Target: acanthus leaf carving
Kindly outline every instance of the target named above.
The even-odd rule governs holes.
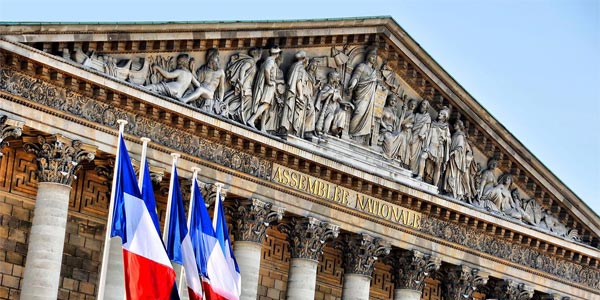
[[[389,254],[391,250],[391,246],[389,242],[387,242],[380,238],[375,238],[368,234],[365,233],[361,234],[350,234],[344,235],[342,240],[337,247],[343,249],[343,254],[345,273],[348,274],[357,274],[370,277],[372,274],[374,269],[374,265],[380,256],[385,256]]]
[[[78,140],[73,141],[59,134],[55,134],[47,137],[42,136],[32,137],[23,137],[25,150],[35,154],[38,168],[37,173],[40,182],[47,182],[58,183],[70,186],[75,178],[75,174],[81,167],[81,162],[86,161],[91,161],[94,159],[97,147],[85,144]]]
[[[326,242],[329,240],[337,237],[339,232],[339,226],[329,223],[321,221],[313,217],[292,217],[288,223],[283,223],[278,225],[279,230],[287,234],[287,239],[290,245],[291,257],[318,261],[319,257]]]
[[[481,286],[485,285],[489,278],[489,274],[478,269],[463,265],[458,266],[449,266],[443,270],[441,277],[442,281],[442,289],[449,300],[455,300],[472,299],[473,292],[477,290]]]
[[[428,255],[416,250],[411,250],[399,253],[395,253],[394,256],[390,258],[392,264],[397,271],[395,278],[396,289],[409,289],[417,291],[423,291],[426,277],[433,277],[433,274],[441,267],[441,258],[434,256]]]
[[[0,149],[8,146],[10,144],[6,140],[7,138],[12,137],[16,138],[21,136],[23,128],[24,122],[22,122],[10,119],[5,115],[0,115]],[[4,156],[2,152],[0,152],[0,157]]]
[[[253,197],[252,199],[236,200],[232,214],[234,219],[234,229],[235,240],[244,241],[249,241],[262,244],[266,236],[266,231],[272,222],[280,221],[283,217],[284,209],[281,207],[274,208],[272,203],[264,202]]]

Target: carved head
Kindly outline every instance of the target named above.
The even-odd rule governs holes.
[[[512,179],[512,175],[507,173],[503,173],[498,180],[498,184],[501,184],[508,188],[510,188],[512,184],[513,180]]]
[[[498,160],[494,158],[490,158],[488,161],[487,166],[488,166],[488,170],[493,170],[497,168],[498,166]]]
[[[319,65],[319,61],[313,58],[309,60],[307,68],[307,71],[311,73],[316,73],[316,71]]]
[[[249,55],[252,56],[257,62],[262,56],[262,49],[257,47],[256,47],[249,49]]]
[[[449,115],[449,108],[445,107],[443,107],[438,114],[438,118],[437,116],[438,121],[444,122],[448,119]]]
[[[278,45],[275,45],[270,48],[269,52],[271,56],[279,56],[282,51],[279,47]]]
[[[386,100],[387,107],[388,106],[393,108],[396,107],[398,100],[397,96],[395,94],[391,93],[392,94],[389,94]]]
[[[464,131],[464,125],[462,121],[461,120],[457,120],[454,124],[454,129],[457,131]]]
[[[180,68],[185,67],[187,68],[189,64],[189,55],[187,54],[179,54],[177,57],[177,67]]]
[[[206,54],[206,60],[207,64],[211,69],[216,70],[220,67],[220,60],[219,53],[218,49],[214,48],[209,48]]]
[[[366,57],[366,61],[374,65],[377,61],[377,50],[375,49],[368,51]]]
[[[520,200],[521,198],[520,193],[517,188],[514,188],[511,192],[511,194],[512,198],[516,200]]]
[[[333,71],[328,74],[328,81],[331,85],[335,85],[339,84],[340,80],[340,75],[337,71]]]
[[[413,99],[411,99],[408,103],[408,111],[414,111],[417,106],[417,100]]]
[[[427,112],[429,108],[429,101],[427,100],[422,100],[420,103],[419,108],[419,112],[422,114]]]

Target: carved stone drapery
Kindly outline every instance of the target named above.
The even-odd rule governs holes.
[[[11,137],[17,137],[21,136],[24,123],[10,119],[5,115],[0,115],[0,151],[4,147],[8,146],[8,141],[7,143],[6,138]],[[0,152],[0,158],[4,155]]]
[[[292,258],[299,258],[317,261],[327,240],[337,237],[339,232],[339,226],[329,223],[321,221],[313,217],[293,217],[288,224],[279,224],[279,230],[287,234],[287,238],[289,242],[291,255]]]
[[[283,217],[284,210],[281,206],[273,210],[273,204],[271,203],[264,202],[258,199],[252,198],[254,199],[236,200],[233,212],[234,223],[233,221],[235,241],[249,241],[262,244],[265,238],[267,229],[270,223],[276,221],[280,221]]]
[[[36,161],[38,166],[37,173],[40,182],[49,182],[62,184],[70,186],[75,178],[75,174],[81,167],[80,163],[85,160],[90,161],[94,159],[97,147],[84,144],[80,141],[75,141],[58,134],[46,137],[42,136],[34,137],[24,137],[24,148],[29,152],[36,154]]]
[[[395,289],[408,289],[421,292],[423,290],[425,283],[425,278],[429,277],[440,268],[441,263],[441,259],[438,257],[423,254],[422,252],[415,250],[401,252],[400,253],[391,258],[392,264],[397,271],[395,275]]]
[[[506,279],[496,284],[491,293],[493,297],[499,300],[528,300],[532,298],[534,293],[534,289],[533,288],[522,283],[518,283],[510,279]]]
[[[340,247],[343,248],[343,254],[345,273],[348,274],[358,274],[371,277],[374,267],[374,265],[379,256],[387,255],[390,253],[391,247],[390,243],[380,238],[375,238],[368,234],[362,233],[364,234],[351,234],[345,235]]]
[[[448,300],[458,300],[473,299],[472,296],[473,292],[477,290],[481,286],[487,284],[489,274],[478,269],[471,268],[465,265],[461,265],[459,266],[451,266],[446,269],[441,279],[442,281],[442,288]]]

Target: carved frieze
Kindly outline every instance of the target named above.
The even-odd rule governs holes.
[[[294,217],[290,219],[289,223],[283,223],[278,226],[279,230],[287,234],[287,239],[290,245],[291,258],[300,258],[318,261],[319,257],[326,242],[329,240],[337,237],[339,232],[339,226],[329,223],[321,221],[313,217]]]
[[[511,279],[507,279],[496,283],[491,292],[490,296],[494,297],[499,300],[528,300],[532,298],[534,294],[534,290],[533,288],[522,283],[518,283]]]
[[[429,217],[423,217],[420,230],[421,231],[467,247],[472,249],[476,249],[499,258],[503,258],[515,263],[540,270],[574,282],[580,283],[595,288],[600,288],[600,272],[596,269],[578,264],[551,256],[533,248],[522,245],[509,242],[495,236],[490,236],[473,229],[453,223]]]
[[[129,122],[126,128],[126,132],[130,132],[138,136],[145,136],[151,138],[154,142],[191,155],[264,179],[268,178],[271,173],[272,163],[268,161],[249,154],[211,141],[205,140],[187,132],[167,126],[156,121],[151,118],[120,109],[114,106],[106,104],[78,94],[70,90],[50,85],[38,79],[28,77],[6,68],[0,68],[0,88],[8,92],[75,115],[106,126],[115,127],[117,119],[124,119]]]
[[[422,292],[425,285],[425,279],[432,276],[441,266],[441,259],[430,255],[426,255],[419,251],[415,250],[405,251],[397,253],[392,257],[390,259],[394,268],[397,272],[395,275],[395,289],[409,289]]]
[[[57,134],[51,136],[23,137],[24,147],[27,151],[35,154],[38,168],[37,173],[40,182],[47,182],[58,183],[70,186],[75,178],[75,174],[81,167],[81,162],[85,160],[90,161],[94,159],[97,146],[87,145],[78,140],[73,141],[61,135]]]
[[[373,271],[375,262],[378,260],[378,257],[388,255],[391,249],[390,243],[379,238],[375,238],[368,234],[362,233],[364,234],[350,234],[344,235],[339,247],[343,249],[344,266],[346,274],[358,274],[371,277]]]
[[[284,210],[282,207],[274,208],[273,207],[272,203],[264,202],[260,200],[253,198],[254,199],[236,200],[235,207],[232,212],[233,218],[234,232],[235,240],[256,242],[254,243],[262,244],[265,238],[267,229],[272,222],[280,221],[283,217]]]
[[[473,292],[474,292],[481,286],[485,285],[488,280],[488,274],[477,269],[471,268],[465,265],[458,266],[448,266],[442,273],[442,288],[448,300],[457,300],[472,299]]]
[[[4,147],[8,146],[7,138],[12,137],[17,137],[21,136],[24,123],[10,119],[5,115],[0,115],[0,151]],[[0,152],[0,157],[2,157],[4,153]]]

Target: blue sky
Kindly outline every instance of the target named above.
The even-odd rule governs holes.
[[[140,1],[46,1],[0,0],[0,21],[54,21],[71,22],[262,20],[330,18],[390,15],[453,77],[480,103],[560,179],[596,212],[600,212],[600,94],[600,0],[539,0],[503,1],[449,0],[425,1],[421,0],[389,1],[378,0],[356,1],[263,1],[200,1]]]

